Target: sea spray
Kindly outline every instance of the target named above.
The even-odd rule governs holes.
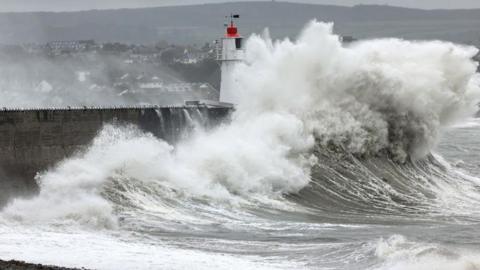
[[[65,160],[53,169],[39,175],[40,194],[36,198],[15,200],[1,214],[28,222],[51,222],[78,221],[83,224],[111,227],[115,226],[115,207],[101,194],[113,179],[132,180],[162,185],[178,196],[211,200],[221,203],[234,203],[260,197],[281,199],[284,195],[298,192],[309,184],[312,167],[317,161],[313,153],[315,143],[327,148],[363,157],[388,155],[400,162],[425,156],[438,139],[440,128],[472,110],[479,89],[475,63],[471,60],[477,49],[441,42],[413,42],[394,39],[366,41],[345,48],[332,32],[333,25],[312,21],[296,41],[273,41],[267,37],[252,36],[247,43],[246,62],[239,65],[233,74],[238,82],[237,107],[231,122],[206,132],[199,130],[188,138],[173,146],[131,127],[107,126],[97,137],[87,151]]]
[[[371,40],[356,43],[346,47],[342,46],[339,37],[332,33],[333,24],[326,24],[313,21],[308,25],[295,42],[288,39],[274,42],[267,36],[252,36],[246,44],[246,62],[238,67],[235,74],[238,84],[237,94],[239,115],[248,118],[266,111],[290,113],[306,124],[321,144],[328,145],[332,144],[353,153],[362,154],[376,154],[381,150],[386,150],[398,160],[403,162],[407,157],[420,158],[428,154],[438,139],[440,128],[474,112],[480,91],[480,79],[476,72],[478,64],[471,59],[479,52],[476,48],[444,42],[415,42],[396,39]]]
[[[234,202],[242,198],[261,193],[268,197],[299,191],[309,182],[309,169],[315,159],[306,154],[313,143],[312,139],[301,135],[302,123],[292,117],[278,116],[259,117],[252,121],[221,127],[209,133],[198,132],[191,139],[181,143],[175,148],[149,134],[143,134],[133,127],[106,126],[86,152],[66,160],[59,164],[56,168],[38,176],[40,194],[32,199],[18,199],[5,209],[3,213],[23,222],[44,222],[63,223],[67,220],[75,220],[87,225],[111,227],[115,226],[114,214],[105,199],[101,196],[106,184],[114,179],[139,180],[146,185],[150,182],[161,184],[187,197],[207,198],[225,202]],[[290,144],[297,147],[294,152]]]

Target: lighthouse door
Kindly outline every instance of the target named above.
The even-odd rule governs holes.
[[[243,38],[236,38],[235,41],[235,45],[237,50],[243,49],[242,48]]]

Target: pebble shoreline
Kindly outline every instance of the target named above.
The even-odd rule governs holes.
[[[87,270],[84,268],[70,268],[51,266],[44,265],[38,264],[32,264],[20,261],[4,261],[0,260],[0,269],[3,270]]]

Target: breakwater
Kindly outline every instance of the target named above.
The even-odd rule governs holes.
[[[195,123],[207,128],[215,126],[228,117],[231,108],[225,107],[187,106],[167,107],[151,106],[141,107],[111,107],[107,108],[93,107],[75,107],[42,109],[0,109],[0,190],[10,190],[22,192],[36,187],[34,177],[37,172],[47,169],[77,151],[87,146],[105,124],[116,124],[120,125],[131,124],[136,125],[141,129],[167,141],[173,143],[193,129]],[[0,195],[0,203],[6,199]]]

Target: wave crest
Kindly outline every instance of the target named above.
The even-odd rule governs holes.
[[[239,82],[236,92],[240,110],[249,115],[267,111],[279,111],[291,113],[302,119],[322,144],[335,146],[357,154],[374,154],[386,149],[399,161],[405,161],[407,157],[420,158],[426,156],[438,139],[440,129],[462,116],[474,113],[480,90],[479,76],[476,72],[478,64],[471,59],[479,52],[476,48],[438,41],[430,42],[415,42],[396,39],[371,40],[357,43],[346,47],[341,44],[339,37],[333,34],[333,25],[312,21],[295,42],[288,40],[274,42],[267,36],[254,36],[247,42],[247,63],[238,67],[235,75]]]

